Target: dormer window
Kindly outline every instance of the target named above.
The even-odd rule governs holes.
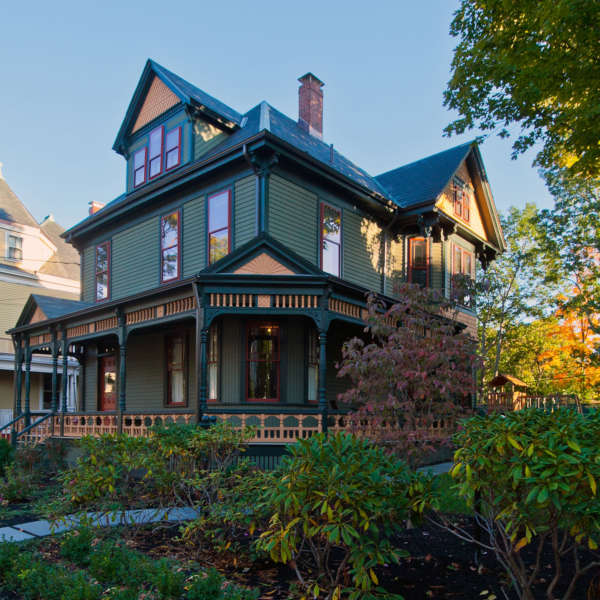
[[[149,155],[148,162],[149,178],[151,179],[159,175],[162,171],[163,140],[164,128],[161,126],[151,132],[149,136]]]
[[[146,180],[146,162],[147,148],[145,147],[134,153],[133,159],[134,171],[133,170],[134,187],[144,184]]]
[[[179,165],[181,161],[181,127],[176,127],[176,128],[168,132],[166,136],[166,170],[169,170]]]
[[[8,235],[8,258],[15,260],[22,260],[23,256],[22,246],[23,238],[19,236],[12,235]]]

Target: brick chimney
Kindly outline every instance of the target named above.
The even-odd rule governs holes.
[[[298,122],[301,127],[317,138],[322,139],[323,133],[323,93],[321,89],[324,85],[316,76],[309,72],[297,80],[301,83],[299,90],[299,117]]]
[[[101,210],[104,206],[105,205],[96,201],[90,201],[89,204],[89,214],[90,216]]]

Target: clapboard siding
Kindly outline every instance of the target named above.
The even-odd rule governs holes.
[[[286,345],[286,376],[285,396],[281,398],[282,402],[290,404],[300,404],[304,403],[306,399],[305,394],[306,374],[305,365],[305,357],[306,349],[305,334],[307,327],[306,322],[297,320],[290,320],[285,324],[284,333],[284,338]]]
[[[203,269],[206,265],[206,241],[205,226],[206,214],[205,197],[201,196],[183,204],[183,276],[187,277],[192,275]]]
[[[430,249],[430,287],[441,291],[444,287],[444,271],[443,248],[443,242],[431,242]]]
[[[393,297],[396,293],[397,285],[401,282],[405,280],[404,249],[403,238],[400,238],[396,241],[389,238],[387,248],[386,269],[385,288],[384,293]]]
[[[95,285],[94,276],[95,246],[88,246],[83,250],[82,255],[83,267],[82,272],[83,276],[82,287],[82,299],[86,302],[91,302],[95,301]]]
[[[256,176],[252,175],[239,180],[235,183],[234,198],[234,235],[235,249],[252,239],[256,234]]]
[[[98,367],[97,350],[95,344],[91,344],[86,348],[85,359],[85,364],[84,375],[85,381],[84,385],[85,393],[85,410],[89,412],[98,410],[98,401],[97,397],[98,387]]]
[[[221,143],[227,136],[227,134],[213,125],[201,119],[196,119],[194,122],[194,158],[198,158],[208,152],[217,145]]]
[[[160,252],[159,243],[159,218],[155,217],[126,230],[114,235],[112,241],[111,261],[112,265],[112,277],[111,298],[116,299],[137,293],[157,286],[159,282],[159,256]]]
[[[268,216],[268,227],[271,235],[304,258],[314,264],[318,264],[318,229],[317,218],[318,202],[315,194],[277,175],[271,175],[269,189]]]
[[[159,411],[164,408],[165,350],[164,334],[134,334],[129,337],[127,352],[127,369],[126,400],[127,410],[136,411]]]
[[[380,251],[381,238],[380,230],[376,224],[346,208],[343,212],[342,225],[343,247],[343,263],[342,278],[374,291],[381,291],[381,283],[380,264],[381,260]]]
[[[235,404],[243,402],[243,389],[241,389],[241,381],[243,370],[243,364],[245,359],[242,349],[243,332],[242,321],[236,318],[225,318],[221,325],[221,334],[222,346],[220,354],[221,358],[220,381],[220,395],[219,402],[226,404]]]

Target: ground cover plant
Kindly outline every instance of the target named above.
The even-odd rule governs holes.
[[[600,480],[600,412],[583,415],[566,408],[551,413],[535,410],[475,417],[465,423],[465,427],[455,438],[458,445],[452,475],[458,483],[458,491],[472,506],[480,535],[465,531],[445,519],[444,525],[456,534],[493,553],[508,575],[520,599],[533,600],[541,584],[545,598],[568,600],[576,597],[577,582],[586,574],[600,571],[600,504],[597,487]],[[547,562],[552,566],[542,579],[540,574]]]

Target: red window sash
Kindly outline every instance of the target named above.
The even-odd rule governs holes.
[[[164,126],[160,126],[150,132],[148,140],[148,170],[149,180],[159,176],[163,170],[163,160],[164,138]],[[159,153],[151,154],[152,150],[151,142],[153,134],[158,131],[160,131],[160,144],[158,152]],[[153,175],[151,173],[151,164],[153,160],[157,159],[158,158],[160,162],[160,166],[158,172]]]
[[[409,238],[408,265],[408,279],[409,283],[412,283],[412,271],[426,271],[426,287],[429,287],[429,268],[430,264],[429,243],[427,242],[427,238]],[[425,241],[426,260],[424,266],[413,266],[414,251],[413,248],[415,242],[419,242],[421,241]]]
[[[212,236],[223,231],[227,231],[227,241],[228,247],[227,252],[231,253],[231,223],[232,219],[231,210],[231,189],[223,190],[208,197],[207,208],[207,226],[208,231],[207,240],[207,263],[212,265],[211,256],[211,244],[210,244]],[[211,231],[210,226],[211,200],[216,197],[221,196],[225,191],[227,194],[227,201],[228,207],[227,211],[228,215],[228,221],[227,226],[212,230]]]
[[[281,342],[279,325],[268,322],[248,322],[246,329],[246,387],[245,394],[247,402],[268,403],[276,403],[280,402],[280,385],[281,381],[280,362],[280,344]],[[261,398],[251,398],[248,394],[249,390],[250,372],[250,363],[266,362],[268,361],[251,358],[249,350],[249,333],[251,329],[259,327],[271,327],[273,330],[272,335],[277,338],[277,350],[270,362],[276,365],[277,373],[277,397],[265,399]],[[276,336],[274,334],[276,330]]]
[[[95,290],[94,290],[96,302],[100,302],[108,300],[110,297],[110,280],[111,258],[111,244],[109,240],[96,246],[95,257]],[[105,274],[107,282],[106,287],[107,292],[105,298],[98,298],[98,276]],[[98,248],[105,246],[107,255],[106,264],[106,269],[102,270],[98,270]]]
[[[161,217],[161,232],[160,230],[161,238],[161,254],[160,258],[161,278],[161,283],[179,280],[181,276],[181,256],[180,247],[181,225],[181,211],[178,210]],[[162,231],[162,225],[164,220],[173,214],[177,214],[177,235],[175,243],[169,246],[163,246]],[[164,251],[177,247],[177,276],[166,278],[164,278]]]
[[[320,263],[322,271],[323,269],[323,257],[324,241],[326,241],[330,244],[335,245],[337,248],[338,261],[337,259],[338,270],[337,274],[332,274],[338,277],[341,277],[341,240],[342,236],[341,219],[341,210],[329,204],[321,203],[320,214]],[[340,242],[333,241],[328,236],[324,235],[324,210],[326,206],[338,214],[340,219]]]
[[[181,161],[182,132],[181,125],[167,132],[165,139],[165,157],[166,171],[173,169],[180,165]],[[170,133],[178,130],[178,141],[177,145],[170,148],[168,147],[166,142]],[[177,148],[177,162],[168,167],[167,156]]]

